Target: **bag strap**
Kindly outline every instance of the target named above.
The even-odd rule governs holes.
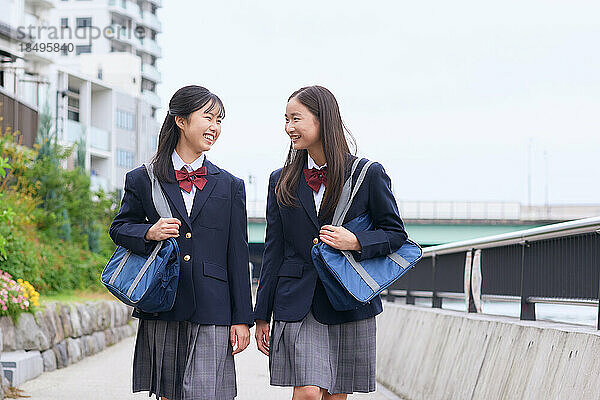
[[[353,163],[353,164],[350,176],[344,184],[341,195],[335,210],[332,225],[336,226],[340,226],[342,225],[346,215],[350,208],[353,200],[364,180],[369,167],[375,162],[368,160],[362,167],[354,187],[352,189],[352,178],[361,160],[357,158]]]
[[[152,188],[152,197],[154,205],[160,217],[165,218],[171,218],[172,214],[171,210],[164,193],[157,178],[153,173],[153,165],[149,163],[143,163],[144,166],[147,172],[151,182]]]
[[[351,194],[351,190],[352,178],[357,167],[360,161],[361,160],[357,158],[353,163],[351,171],[350,176],[345,182],[343,186],[341,194],[335,209],[334,214],[332,221],[332,225],[337,226],[341,225],[341,223],[338,223]]]

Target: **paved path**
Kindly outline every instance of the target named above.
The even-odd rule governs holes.
[[[116,345],[110,347],[98,354],[86,358],[76,364],[66,368],[43,374],[37,379],[27,382],[20,387],[31,400],[99,400],[114,399],[125,400],[148,399],[148,393],[132,394],[130,390],[134,341],[133,337],[127,339]],[[276,388],[268,385],[268,367],[267,358],[257,351],[255,342],[246,350],[236,357],[236,367],[238,379],[238,395],[236,400],[266,400],[291,399],[291,390],[287,388]],[[350,400],[385,400],[398,399],[385,389],[380,389],[375,393],[349,396]]]

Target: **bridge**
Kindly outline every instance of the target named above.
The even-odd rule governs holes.
[[[398,201],[398,207],[410,238],[425,247],[507,233],[534,228],[550,224],[600,215],[600,205],[563,205],[529,206],[514,202],[468,202]],[[265,201],[250,201],[247,206],[249,219],[248,224],[250,259],[254,267],[253,277],[255,284],[258,278],[258,268],[261,264],[266,228],[265,213],[266,205]]]

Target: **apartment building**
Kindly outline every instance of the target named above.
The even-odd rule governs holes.
[[[0,99],[4,125],[19,129],[24,133],[24,144],[32,145],[36,134],[38,113],[47,105],[53,117],[53,127],[61,144],[68,146],[78,143],[86,146],[85,166],[90,172],[93,188],[109,191],[123,188],[125,172],[150,159],[156,148],[160,125],[156,119],[156,112],[161,106],[161,100],[155,91],[161,79],[156,63],[162,52],[155,39],[161,28],[155,12],[162,3],[154,1],[68,0],[0,0]],[[26,50],[27,43],[49,43],[54,47],[52,51]],[[104,31],[98,38],[93,27]],[[70,31],[59,28],[76,27]]]
[[[48,88],[50,81],[48,77],[53,63],[52,55],[46,52],[29,52],[23,51],[29,40],[28,35],[23,35],[19,28],[29,25],[41,26],[48,23],[50,16],[50,12],[54,5],[53,1],[41,0],[0,0],[0,101],[1,105],[0,110],[3,119],[0,127],[3,131],[8,127],[22,132],[23,143],[31,146],[34,142],[37,129],[39,107],[47,101]]]
[[[156,93],[156,87],[161,81],[161,75],[157,68],[157,61],[162,55],[162,50],[157,41],[157,36],[162,30],[162,26],[156,14],[158,9],[162,4],[161,0],[68,0],[58,2],[51,13],[53,26],[60,27],[62,43],[73,44],[62,49],[59,55],[61,65],[78,66],[83,58],[78,56],[87,54],[103,56],[90,58],[86,63],[89,73],[89,66],[95,72],[95,76],[128,89],[131,84],[137,85],[143,99],[155,109],[160,108],[161,102]],[[133,79],[127,80],[123,73],[119,73],[119,69],[124,61],[122,57],[112,57],[113,53],[130,54],[140,59],[138,70],[141,79],[131,82],[137,76],[128,76]]]

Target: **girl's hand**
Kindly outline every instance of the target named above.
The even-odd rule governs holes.
[[[160,218],[155,224],[150,227],[145,236],[146,240],[162,241],[168,238],[175,237],[175,238],[179,236],[179,227],[182,222],[175,218]]]
[[[269,354],[270,338],[270,334],[269,323],[263,320],[256,320],[256,324],[255,337],[257,344],[258,349],[263,353],[268,356]]]
[[[361,250],[361,246],[356,236],[352,232],[341,226],[324,225],[319,232],[319,236],[321,241],[334,248],[340,250],[354,250],[356,251]]]
[[[233,348],[233,356],[241,352],[249,345],[250,341],[250,333],[248,325],[244,324],[238,324],[236,325],[232,325],[230,329],[230,342]],[[235,347],[237,343],[237,348]]]

